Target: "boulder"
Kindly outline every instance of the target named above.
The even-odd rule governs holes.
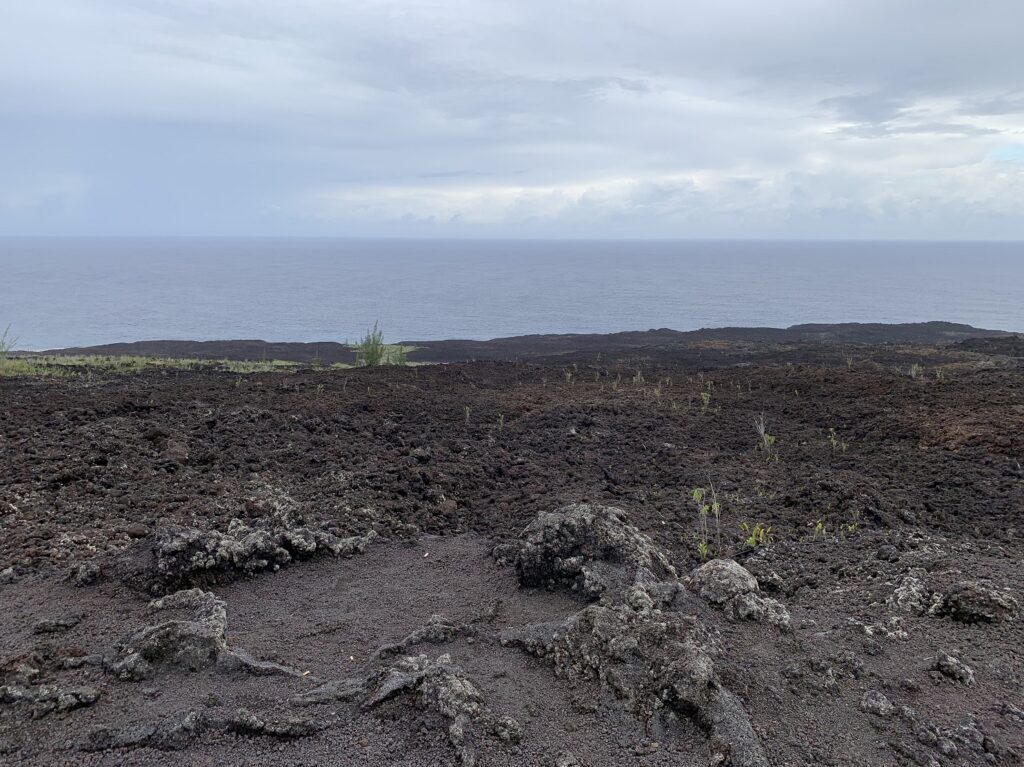
[[[946,616],[956,621],[967,623],[990,623],[1013,620],[1019,615],[1020,609],[1018,602],[1010,595],[988,584],[977,581],[962,581],[954,586],[934,609],[935,614]]]
[[[496,550],[499,559],[513,558],[521,584],[525,586],[568,586],[593,600],[628,598],[658,604],[670,603],[678,588],[677,574],[668,557],[649,537],[627,522],[625,511],[616,508],[586,504],[576,504],[550,512],[541,513],[530,524],[517,544]]]
[[[698,567],[691,575],[691,587],[702,598],[711,603],[722,605],[737,596],[749,594],[758,591],[758,581],[752,574],[735,561],[726,559],[714,559]]]

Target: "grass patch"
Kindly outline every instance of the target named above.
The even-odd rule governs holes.
[[[121,356],[80,355],[13,356],[0,356],[0,376],[70,377],[93,373],[129,374],[160,370],[207,370],[241,374],[264,373],[276,372],[281,373],[293,372],[301,367],[300,363],[281,360],[264,360],[256,361],[150,357],[126,355]]]

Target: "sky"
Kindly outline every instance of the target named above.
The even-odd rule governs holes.
[[[10,0],[0,25],[0,235],[65,235],[1024,239],[1024,2],[1016,0],[483,0]]]

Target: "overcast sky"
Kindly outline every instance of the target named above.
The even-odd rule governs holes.
[[[5,3],[0,24],[0,234],[215,234],[424,236],[1024,238],[1024,2],[1017,0],[375,0],[14,0]]]

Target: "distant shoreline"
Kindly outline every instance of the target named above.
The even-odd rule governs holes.
[[[395,343],[415,347],[408,357],[411,362],[453,362],[473,360],[516,360],[570,353],[620,353],[652,347],[669,347],[707,342],[750,343],[777,343],[913,344],[940,345],[978,339],[993,339],[1014,336],[1014,332],[979,328],[963,324],[935,321],[931,322],[890,324],[881,323],[798,324],[786,328],[754,327],[707,328],[691,331],[678,331],[665,328],[604,334],[552,334],[513,336],[480,341],[459,339],[432,341],[403,340]],[[230,339],[206,341],[178,340],[154,340],[17,352],[24,355],[90,355],[245,360],[277,360],[329,364],[354,362],[354,353],[349,345],[333,341],[313,342],[275,342]]]

